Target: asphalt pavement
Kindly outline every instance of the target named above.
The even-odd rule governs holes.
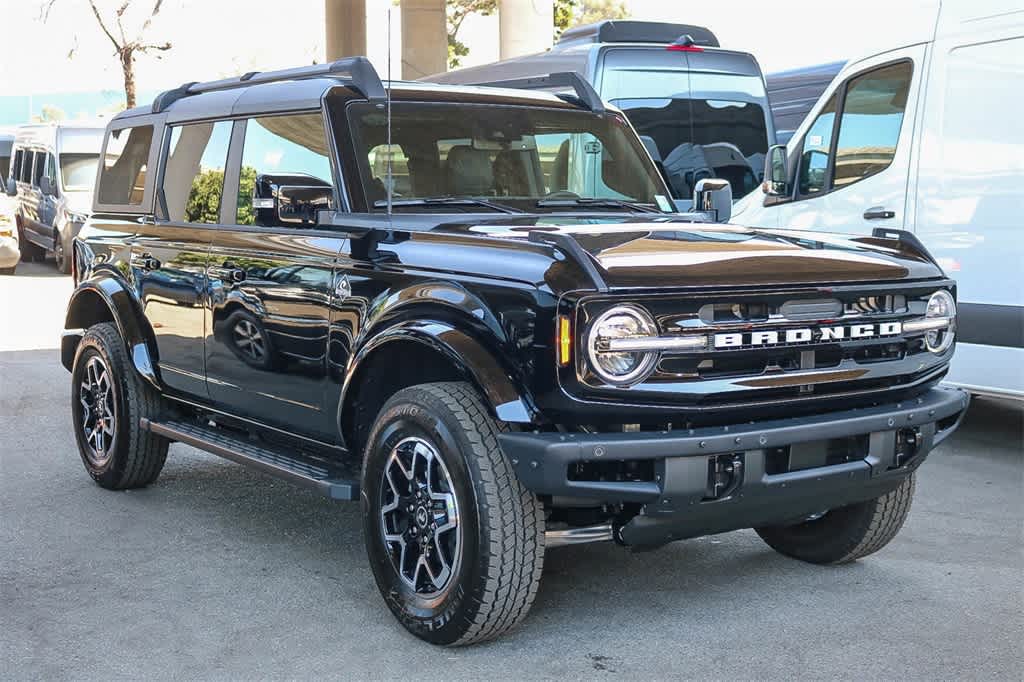
[[[57,346],[70,280],[56,275],[51,264],[33,264],[0,281],[0,679],[432,679],[668,679],[1014,679],[1024,675],[1024,410],[1012,403],[978,398],[960,431],[933,453],[920,471],[914,508],[902,532],[886,549],[855,564],[832,568],[813,567],[775,554],[750,530],[674,544],[653,552],[634,554],[609,544],[550,549],[541,589],[531,615],[518,630],[493,643],[457,650],[430,647],[405,633],[383,605],[365,560],[358,505],[332,502],[215,457],[175,443],[159,481],[143,491],[107,492],[92,483],[79,461],[70,427],[70,376],[59,364]]]

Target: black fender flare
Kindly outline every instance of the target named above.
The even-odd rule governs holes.
[[[72,368],[77,347],[86,329],[97,321],[96,313],[93,307],[99,302],[105,305],[124,342],[135,369],[142,378],[158,389],[162,388],[156,363],[155,338],[151,329],[130,289],[114,276],[106,275],[83,281],[74,291],[68,303],[61,345],[61,362],[70,372]]]
[[[350,391],[360,378],[360,371],[368,359],[388,343],[413,342],[425,345],[443,356],[480,391],[493,415],[501,421],[523,424],[534,423],[538,413],[526,391],[516,383],[498,361],[494,354],[473,336],[448,322],[437,320],[406,320],[386,328],[362,344],[357,352],[352,355],[345,373],[339,404],[339,419],[351,396]]]

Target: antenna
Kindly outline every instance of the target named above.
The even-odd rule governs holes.
[[[388,3],[387,10],[387,81],[385,105],[386,109],[386,140],[387,148],[386,173],[386,194],[387,206],[386,211],[390,221],[392,213],[392,196],[393,192],[392,159],[393,155],[391,133],[391,87],[392,75],[391,71],[392,53],[391,38],[392,34],[392,3]]]

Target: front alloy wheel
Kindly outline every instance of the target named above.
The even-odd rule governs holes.
[[[457,571],[461,556],[461,541],[458,517],[458,502],[453,492],[454,486],[443,461],[435,448],[423,438],[411,437],[401,441],[393,448],[382,472],[381,498],[381,526],[384,543],[389,549],[395,570],[409,589],[419,594],[432,595],[443,591]]]
[[[85,447],[84,456],[97,468],[103,467],[108,461],[115,445],[116,431],[116,413],[110,373],[101,356],[93,355],[86,361],[82,380],[79,385],[78,396],[82,412],[80,426]]]

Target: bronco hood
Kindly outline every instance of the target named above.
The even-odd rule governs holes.
[[[901,241],[809,231],[755,229],[729,225],[685,222],[671,219],[653,218],[623,222],[605,221],[589,224],[559,220],[559,225],[539,220],[533,225],[478,225],[468,229],[496,236],[528,238],[529,233],[558,233],[570,236],[592,260],[608,288],[657,288],[677,286],[746,286],[926,279],[943,276],[941,270],[924,253]]]

